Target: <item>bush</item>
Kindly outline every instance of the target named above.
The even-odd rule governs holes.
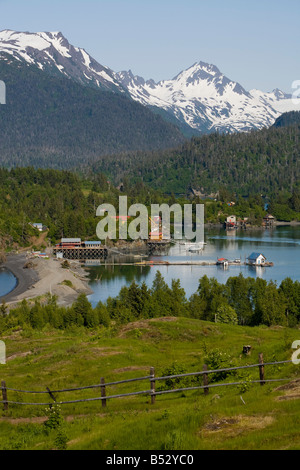
[[[208,370],[213,370],[224,369],[234,367],[233,360],[228,354],[223,352],[218,349],[209,351],[204,359],[205,364],[208,366]],[[225,380],[228,376],[233,375],[236,371],[226,371],[222,372],[218,372],[209,374],[209,382],[217,382],[223,380]]]
[[[229,305],[224,304],[220,306],[217,310],[216,317],[216,322],[220,323],[231,324],[235,325],[238,324],[238,318],[235,310]]]
[[[176,378],[172,378],[166,379],[163,383],[158,389],[163,390],[173,390],[175,389],[188,387],[190,385],[191,381],[190,377],[180,377]],[[184,366],[174,363],[171,366],[165,369],[161,372],[161,376],[170,376],[183,374],[187,373],[186,368],[185,370]]]
[[[48,420],[44,423],[45,427],[49,430],[57,429],[61,426],[63,422],[63,418],[61,414],[61,410],[59,405],[55,404],[45,410],[48,416]]]

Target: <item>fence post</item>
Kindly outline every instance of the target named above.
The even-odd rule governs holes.
[[[265,381],[264,364],[263,353],[260,353],[259,356],[259,365],[260,363],[259,370],[260,384],[261,386],[265,385]]]
[[[155,378],[155,371],[154,367],[151,367],[150,369],[150,373],[151,379],[150,379],[151,397],[151,403],[152,405],[155,404],[155,398],[156,400],[155,391],[155,380],[151,380]]]
[[[51,398],[55,403],[56,401],[56,399],[51,390],[47,387],[46,388],[46,389],[48,392]],[[50,409],[52,408],[52,404],[50,404]]]
[[[208,382],[208,374],[203,374],[203,378],[204,392],[205,395],[208,395],[209,391]],[[208,367],[205,363],[203,366],[203,371],[207,371],[208,369]]]
[[[105,383],[105,379],[102,377],[100,381],[101,385],[101,397],[104,398],[106,397],[106,390]],[[102,402],[102,406],[103,408],[106,407],[107,401],[106,403],[106,399],[101,400]]]
[[[6,383],[5,381],[1,381],[2,394],[3,404],[4,411],[7,411],[8,409],[7,394]]]

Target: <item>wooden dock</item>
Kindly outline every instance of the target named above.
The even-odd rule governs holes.
[[[104,244],[103,246],[91,247],[85,247],[81,246],[75,247],[58,247],[53,249],[53,254],[56,258],[60,256],[64,259],[71,260],[95,260],[106,259],[108,255],[108,249]]]
[[[228,264],[224,265],[221,264],[216,261],[191,261],[187,260],[183,261],[178,261],[156,260],[142,260],[144,261],[126,262],[122,263],[106,262],[102,266],[138,266],[142,267],[147,266],[218,266],[222,267],[233,266],[244,266],[265,267],[269,267],[273,266],[273,263],[267,263],[264,265],[250,265],[247,263],[242,263],[228,262]]]

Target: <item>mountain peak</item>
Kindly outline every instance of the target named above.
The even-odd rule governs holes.
[[[20,32],[9,30],[0,31],[0,53],[10,54],[19,61],[23,61],[36,66],[40,69],[44,70],[53,75],[57,75],[61,74],[80,83],[94,87],[116,92],[125,92],[118,81],[115,79],[114,72],[98,63],[83,49],[72,46],[61,31],[45,32]]]

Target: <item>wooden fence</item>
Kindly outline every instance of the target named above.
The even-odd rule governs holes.
[[[268,383],[275,382],[288,381],[292,378],[274,379],[265,379],[265,366],[289,364],[292,360],[271,362],[264,363],[263,354],[259,354],[259,363],[250,365],[213,370],[209,370],[205,364],[202,371],[159,377],[155,377],[155,371],[153,367],[150,368],[150,374],[147,376],[117,381],[111,382],[105,382],[105,378],[101,378],[100,384],[56,390],[50,390],[47,386],[46,390],[40,391],[19,390],[7,387],[6,382],[1,382],[2,399],[1,403],[3,404],[4,410],[8,410],[9,405],[51,406],[55,403],[62,405],[95,401],[102,401],[102,407],[107,407],[107,400],[118,398],[142,395],[149,395],[151,399],[151,404],[155,404],[156,396],[166,394],[195,390],[203,390],[205,395],[209,394],[209,390],[216,387],[235,386],[258,383],[262,386]],[[258,368],[259,375],[259,379],[235,382],[209,383],[209,375],[211,374],[231,372],[250,368]],[[171,379],[178,379],[188,377],[198,377],[202,375],[202,381],[203,385],[166,390],[156,390],[156,382],[165,381]],[[130,383],[140,381],[150,381],[150,388],[146,390],[113,395],[107,395],[107,391],[106,387]],[[100,389],[100,396],[92,398],[85,398],[67,401],[57,401],[55,395],[60,393],[80,391],[89,389]],[[24,402],[10,401],[7,395],[15,392],[21,394],[47,394],[53,401],[44,403]]]

